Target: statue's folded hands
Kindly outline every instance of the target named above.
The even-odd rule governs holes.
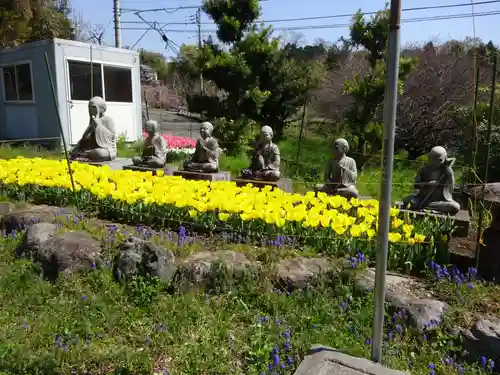
[[[110,161],[115,159],[117,155],[117,149],[116,145],[117,137],[115,125],[113,119],[105,115],[107,107],[105,101],[100,97],[95,97],[89,100],[88,108],[90,120],[89,124],[82,137],[75,147],[70,151],[70,159],[79,161],[96,162]]]

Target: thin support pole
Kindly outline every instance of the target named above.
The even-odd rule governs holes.
[[[472,177],[472,183],[475,184],[477,183],[476,167],[476,159],[478,151],[477,126],[477,105],[479,94],[479,89],[480,67],[475,67],[475,74],[473,84],[474,92],[472,114],[473,125],[472,134],[471,158],[470,160],[473,166],[469,166],[469,173],[471,175],[466,177],[469,182]],[[474,56],[474,66],[476,66],[477,49]]]
[[[150,120],[149,109],[149,105],[146,94],[146,91],[144,91],[144,99],[145,103],[146,115],[147,120]]]
[[[201,25],[201,10],[199,7],[196,13],[197,32],[198,38],[198,47],[201,52],[202,46],[203,48],[202,44]],[[199,77],[200,83],[200,95],[203,95],[204,91],[204,80],[203,75],[201,72]]]
[[[91,44],[90,47],[90,86],[91,84],[90,91],[90,97],[93,98],[94,96],[94,78],[93,59],[93,49]]]
[[[61,117],[58,104],[57,102],[57,98],[54,83],[50,66],[47,52],[45,52],[45,61],[49,79],[51,87],[52,95],[55,108],[58,118],[58,123],[64,150],[65,156],[67,162],[68,172],[70,177],[73,193],[76,194],[75,186],[71,164],[69,157],[67,145],[63,130]],[[78,209],[78,200],[75,199],[75,203]]]
[[[491,88],[490,95],[489,110],[489,114],[487,128],[486,141],[487,149],[485,159],[485,164],[484,179],[482,187],[483,195],[485,189],[485,185],[488,181],[488,173],[490,160],[491,146],[492,125],[494,118],[495,110],[496,83],[497,69],[497,64],[498,54],[499,53],[495,52],[493,58],[493,70]],[[476,264],[476,269],[478,268],[479,262],[480,249],[481,245],[482,229],[484,217],[484,209],[480,207],[479,211],[478,226],[476,246],[475,256]]]
[[[299,160],[300,156],[301,146],[303,135],[307,113],[308,98],[306,93],[303,106],[302,116],[301,121],[301,125],[299,135],[297,150],[296,158],[295,162],[298,170],[299,166]]]
[[[397,105],[400,50],[400,31],[401,9],[401,0],[391,0],[389,25],[386,86],[384,100],[384,120],[383,171],[381,182],[381,191],[379,209],[379,217],[378,250],[376,254],[376,267],[374,297],[374,312],[371,357],[374,362],[380,362],[381,356],[385,308],[385,293],[388,250],[389,246],[388,239],[390,227],[390,213],[392,194],[392,175],[394,160],[394,151]]]
[[[120,0],[113,0],[113,12],[114,20],[115,42],[115,47],[117,48],[121,48],[121,9]]]

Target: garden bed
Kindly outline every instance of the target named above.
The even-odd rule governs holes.
[[[2,224],[9,234],[0,240],[0,351],[3,355],[0,367],[0,374],[112,374],[256,374],[267,373],[292,374],[312,344],[320,343],[343,350],[352,355],[369,357],[371,341],[373,271],[367,270],[366,255],[354,250],[346,260],[320,256],[284,239],[277,239],[260,247],[243,243],[238,236],[200,237],[182,227],[175,232],[140,226],[130,226],[94,218],[74,210],[47,206],[24,206],[3,217]],[[437,374],[488,374],[499,351],[493,351],[499,340],[486,331],[486,314],[497,315],[495,300],[500,296],[498,287],[478,282],[473,276],[450,273],[429,263],[428,281],[393,275],[388,276],[388,306],[385,330],[383,361],[389,367],[423,375],[429,374],[432,366]],[[157,273],[162,277],[170,278],[170,282],[139,273],[118,282],[116,278],[119,255],[131,249],[124,245],[131,236],[136,238],[132,250],[145,249],[142,244],[147,243],[160,254],[172,253],[165,265],[178,271]],[[64,254],[73,249],[80,256],[70,258],[77,262],[50,282],[39,275],[46,265],[39,261],[49,250],[56,260],[65,259]],[[14,231],[14,223],[26,225],[31,239],[43,237],[40,229],[54,231],[50,237],[30,242],[22,231]],[[93,249],[96,262],[87,262],[80,249]],[[478,305],[491,307],[477,315]],[[63,247],[73,239],[78,241],[74,246]],[[69,267],[65,262],[55,263],[62,267]],[[21,259],[19,247],[26,251]]]
[[[342,256],[351,249],[358,249],[371,258],[375,255],[378,206],[377,200],[347,200],[341,197],[330,197],[323,194],[316,198],[313,192],[301,195],[248,187],[239,188],[231,182],[188,181],[173,177],[155,176],[135,171],[114,171],[73,162],[73,175],[76,191],[72,192],[72,187],[66,164],[62,161],[18,158],[0,162],[0,179],[3,193],[11,198],[60,205],[73,205],[86,212],[90,212],[111,220],[133,223],[140,223],[156,227],[188,227],[202,233],[229,233],[260,242],[283,238],[332,256]],[[389,267],[394,270],[422,269],[425,261],[430,258],[437,260],[447,258],[447,241],[453,228],[451,221],[432,218],[411,222],[409,218],[398,219],[398,209],[391,209],[392,226],[390,236]]]

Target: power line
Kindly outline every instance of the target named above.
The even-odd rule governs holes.
[[[401,22],[406,23],[420,22],[435,21],[457,19],[465,19],[475,17],[480,17],[500,15],[500,10],[496,11],[490,11],[472,14],[470,13],[466,13],[450,15],[421,17],[404,19]],[[301,30],[324,29],[346,28],[350,26],[349,22],[342,24],[309,25],[296,26],[278,27],[272,29],[276,31],[296,31]],[[195,29],[168,29],[167,32],[184,33],[196,33],[199,31]],[[126,27],[122,30],[145,30],[145,27]],[[206,29],[200,31],[204,33],[215,33],[217,29]],[[164,24],[163,28],[170,24]]]
[[[159,8],[146,9],[128,8],[122,8],[120,9],[124,12],[141,12],[139,13],[148,12],[153,12],[164,11],[168,13],[172,13],[180,10],[193,9],[198,9],[202,7],[202,4],[198,5],[173,7]],[[267,2],[271,0],[269,0],[260,0],[260,2]],[[154,1],[158,1],[156,0],[151,0]]]
[[[339,14],[322,16],[317,16],[293,18],[262,20],[260,22],[268,23],[287,22],[327,19],[352,17],[357,13],[347,13],[343,14]],[[403,12],[416,11],[431,10],[446,9],[464,7],[471,7],[471,2],[464,3],[446,4],[440,5],[406,8],[402,9]],[[174,11],[186,9],[198,9],[200,6],[180,6],[182,7],[171,8],[141,9],[121,9],[125,11],[136,12],[148,12],[167,11],[174,10]],[[474,6],[494,4],[500,3],[500,0],[485,0],[472,3]],[[364,15],[375,15],[379,11],[371,11],[369,12],[363,12]],[[126,23],[132,24],[133,23],[142,23],[139,21],[127,21]],[[181,25],[187,23],[168,23],[171,25]],[[204,24],[211,25],[212,23],[205,22]]]

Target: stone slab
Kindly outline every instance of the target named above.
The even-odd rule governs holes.
[[[469,232],[470,224],[471,223],[470,216],[468,210],[461,210],[454,216],[450,216],[442,214],[433,213],[421,211],[415,211],[404,209],[400,209],[400,215],[404,215],[406,213],[413,214],[417,217],[423,218],[427,216],[432,216],[445,219],[449,217],[455,221],[456,228],[453,234],[454,237],[467,237]],[[402,206],[397,203],[396,206]]]
[[[94,166],[108,166],[113,170],[121,170],[125,166],[132,164],[132,159],[128,158],[115,158],[115,159],[111,161],[101,162],[87,162],[87,164]]]
[[[374,199],[373,197],[369,196],[359,196],[358,199],[361,200],[370,200]]]
[[[408,375],[410,373],[388,369],[379,364],[364,358],[351,357],[336,350],[331,348],[319,346],[314,346],[311,350],[312,354],[306,356],[299,366],[294,375]]]
[[[282,178],[275,182],[266,181],[258,180],[253,180],[240,178],[236,178],[231,181],[235,182],[238,187],[243,187],[250,184],[257,188],[261,189],[267,186],[271,186],[272,189],[280,189],[288,193],[293,193],[293,181],[289,178]]]
[[[172,166],[168,166],[168,165],[163,168],[152,168],[148,167],[138,166],[131,164],[133,165],[128,165],[123,167],[124,170],[128,170],[144,172],[151,172],[153,176],[157,175],[158,171],[163,170],[163,175],[166,176],[173,176],[174,172],[178,171],[178,167]]]
[[[226,171],[220,171],[216,173],[208,173],[196,172],[179,170],[173,172],[173,176],[179,176],[185,179],[190,180],[204,180],[213,182],[218,181],[230,181],[230,172]]]

